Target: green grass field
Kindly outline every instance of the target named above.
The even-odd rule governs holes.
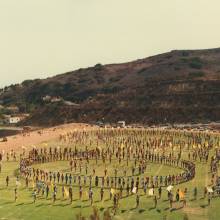
[[[93,209],[90,205],[90,201],[88,199],[88,188],[84,189],[82,202],[79,198],[78,187],[73,187],[73,202],[71,205],[68,199],[62,199],[61,192],[61,187],[58,185],[57,201],[53,204],[51,192],[49,200],[39,196],[38,197],[36,202],[34,205],[32,196],[33,190],[32,186],[25,188],[24,180],[21,180],[21,185],[18,189],[18,198],[17,202],[14,202],[14,191],[16,179],[16,175],[19,163],[10,161],[8,162],[4,161],[2,165],[2,171],[0,175],[0,219],[23,219],[27,220],[31,219],[56,220],[61,219],[65,220],[76,219],[77,214],[81,214],[86,217],[87,217],[91,214]],[[140,196],[140,205],[136,210],[136,196],[134,195],[121,199],[119,203],[119,207],[116,214],[113,219],[139,220],[146,219],[167,219],[171,220],[182,219],[187,215],[188,219],[196,220],[207,219],[220,219],[220,210],[217,209],[220,207],[220,198],[216,197],[211,200],[211,204],[209,207],[208,204],[207,199],[203,199],[203,190],[210,182],[209,163],[204,163],[196,162],[196,175],[193,180],[173,187],[174,196],[177,188],[181,189],[188,188],[188,193],[186,197],[187,205],[183,209],[181,202],[175,202],[173,210],[170,211],[167,199],[167,191],[163,187],[162,198],[158,201],[158,205],[156,209],[153,208],[154,204],[152,197],[145,195],[141,188],[139,192]],[[146,175],[162,175],[175,174],[181,172],[180,169],[158,164],[154,164],[148,163]],[[113,206],[113,201],[109,201],[109,191],[105,190],[104,201],[100,203],[100,189],[94,188],[94,205],[99,211],[101,218],[104,212],[104,211]],[[50,171],[69,171],[69,166],[67,161],[60,161],[36,165],[33,166]],[[97,165],[91,161],[90,168],[96,167],[97,173],[101,175],[103,174],[103,167],[101,163]],[[193,189],[196,185],[198,188],[198,196],[196,200],[193,200]],[[10,178],[10,183],[8,189],[6,186],[5,179],[8,174]],[[110,173],[113,173],[114,165],[107,164],[107,166]],[[186,150],[183,154],[183,158],[186,158],[187,153]],[[53,140],[47,143],[57,143],[57,140]],[[121,169],[125,166],[122,162]],[[213,150],[209,153],[213,154]]]
[[[0,192],[0,219],[62,219],[75,219],[77,213],[81,213],[87,217],[92,212],[92,208],[89,201],[87,201],[88,195],[84,194],[82,203],[78,198],[78,188],[73,188],[74,194],[74,201],[72,205],[70,205],[68,200],[59,199],[59,196],[61,199],[61,188],[58,189],[58,199],[55,204],[54,205],[51,199],[38,198],[36,204],[33,204],[32,192],[32,186],[28,189],[22,186],[18,189],[18,199],[16,203],[14,202],[15,174],[18,164],[17,162],[4,162],[0,180],[1,187]],[[153,206],[153,199],[140,191],[142,195],[140,201],[140,207],[135,210],[135,195],[125,198],[121,200],[119,209],[115,218],[124,219],[163,219],[165,215],[169,219],[183,219],[184,212],[188,214],[189,219],[219,219],[220,215],[220,210],[218,213],[218,208],[220,204],[220,198],[213,198],[210,207],[206,207],[207,203],[207,199],[201,199],[203,196],[202,192],[204,186],[209,180],[207,173],[208,169],[206,165],[197,163],[197,174],[195,179],[189,182],[175,187],[174,192],[177,187],[180,188],[188,187],[189,191],[189,196],[187,200],[187,208],[181,208],[182,204],[178,203],[173,204],[176,210],[169,212],[169,205],[168,201],[163,201],[167,199],[167,194],[164,188],[162,199],[159,200],[157,209],[151,209]],[[109,201],[109,193],[105,190],[105,201],[100,203],[100,197],[99,190],[94,190],[94,205],[98,207],[101,216],[105,208],[112,207],[112,201]],[[159,170],[161,171],[157,174],[167,174],[167,167],[162,165],[162,167],[156,164],[152,164],[149,168],[153,169],[148,173],[153,173]],[[197,201],[190,201],[192,198],[192,190],[194,186],[198,186],[199,192]],[[52,163],[45,167],[57,170],[58,167],[62,168],[64,166],[63,162],[59,162],[55,163]],[[5,185],[5,177],[10,173],[10,184],[7,189]],[[175,174],[175,169],[171,167],[170,172]]]

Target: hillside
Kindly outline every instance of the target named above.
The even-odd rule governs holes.
[[[76,122],[93,122],[103,118],[108,122],[114,122],[118,120],[125,120],[128,122],[162,123],[167,122],[199,122],[216,121],[220,120],[220,49],[211,49],[207,50],[193,50],[175,51],[127,63],[104,65],[98,64],[92,67],[77,70],[42,80],[38,79],[25,81],[21,84],[9,86],[0,94],[0,99],[4,105],[8,106],[13,104],[18,106],[22,112],[28,111],[32,113],[26,123],[37,125],[52,125],[75,121]],[[63,102],[49,103],[42,100],[46,95],[62,97],[64,100],[79,104],[77,105],[67,105]]]

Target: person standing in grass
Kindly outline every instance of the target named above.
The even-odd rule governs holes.
[[[37,193],[36,189],[34,189],[33,196],[33,203],[35,203],[37,198]]]
[[[62,186],[62,190],[61,188],[62,194],[62,199],[64,199],[65,189],[63,184]]]
[[[93,204],[93,193],[92,188],[90,188],[89,192],[89,196],[91,207]]]
[[[53,203],[55,203],[56,199],[56,193],[57,193],[54,189],[53,196]]]
[[[46,190],[46,200],[48,198],[49,192],[49,187],[47,183]]]
[[[109,200],[112,200],[112,195],[113,197],[112,191],[110,188],[109,195]]]
[[[140,198],[138,194],[136,196],[136,208],[140,207],[139,206]]]
[[[0,155],[0,171],[1,173],[2,164],[2,160],[3,156],[1,152]]]
[[[156,210],[157,206],[157,198],[155,194],[154,199],[154,207]]]
[[[26,176],[25,179],[26,188],[28,188],[29,183],[28,176]]]
[[[124,197],[123,196],[123,187],[124,186],[120,185],[120,198]]]
[[[161,198],[162,193],[162,189],[161,185],[158,189],[159,199]]]
[[[104,193],[104,189],[105,188],[101,187],[100,194],[101,201],[103,201]]]
[[[169,199],[170,205],[170,209],[172,209],[173,205],[173,195],[170,191]]]
[[[179,202],[180,195],[179,194],[179,189],[177,189],[176,196],[176,202]]]
[[[83,191],[82,190],[82,186],[80,184],[79,191],[79,199],[82,200],[82,195]]]
[[[127,188],[126,186],[127,194],[127,198],[129,196],[130,188],[129,183],[127,183]]]
[[[182,200],[183,204],[183,207],[186,207],[186,200],[185,196]]]
[[[198,199],[197,198],[197,187],[195,187],[193,191],[194,200]]]
[[[202,197],[206,198],[207,192],[207,187],[204,187],[204,196]]]
[[[67,186],[68,180],[68,174],[66,172],[65,177],[65,183]]]
[[[17,187],[15,187],[14,192],[14,197],[16,203],[18,197],[17,192]]]
[[[41,192],[42,196],[44,196],[45,190],[45,183],[42,183],[42,187]]]
[[[210,206],[211,200],[211,193],[208,193],[208,206]]]
[[[70,186],[69,189],[69,193],[70,203],[72,204],[73,199],[73,195],[72,186]]]
[[[9,183],[9,176],[7,176],[6,179],[6,187],[8,187]]]
[[[115,194],[114,193],[113,204],[114,213],[116,213],[117,205],[117,195]]]
[[[143,186],[144,192],[145,196],[147,192],[147,185],[148,184],[144,183],[144,188]],[[128,191],[128,193],[129,193],[129,192]]]
[[[61,181],[63,185],[64,179],[64,174],[62,172],[61,177]]]

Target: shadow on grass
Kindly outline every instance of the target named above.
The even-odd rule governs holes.
[[[121,209],[121,213],[123,213],[127,211],[128,210],[123,209],[122,211]]]
[[[177,211],[183,209],[182,205],[181,207],[176,208],[172,208],[170,211],[170,212]]]
[[[78,205],[76,206],[74,206],[73,209],[81,208],[83,206]]]
[[[148,209],[150,211],[156,209],[156,207],[152,207]]]
[[[14,203],[14,201],[9,201],[2,203],[2,205],[5,205]]]
[[[70,203],[65,203],[67,204],[58,204],[52,206],[59,207],[65,207],[71,205]]]
[[[46,203],[45,206],[52,206],[54,204],[48,203]]]
[[[24,205],[24,203],[20,203],[15,206],[20,206]]]
[[[41,204],[36,205],[36,207],[41,207],[45,205],[46,204],[41,203]]]
[[[142,213],[146,211],[145,209],[141,209],[140,208],[139,213]]]
[[[45,200],[45,198],[43,197],[39,197],[36,199],[41,200]]]
[[[133,208],[131,208],[130,211],[136,210],[138,208],[135,207]]]
[[[98,203],[102,201],[99,200],[95,200],[97,201],[94,201],[94,203]]]
[[[206,204],[204,205],[200,205],[201,208],[205,208],[209,206],[210,205]]]

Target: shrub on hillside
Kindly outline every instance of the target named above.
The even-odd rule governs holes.
[[[203,65],[203,64],[202,60],[198,57],[194,57],[196,58],[192,58],[190,61],[189,66],[194,69],[201,69]]]
[[[98,71],[102,69],[103,65],[102,67],[102,64],[99,63],[95,65],[94,68],[94,69]]]
[[[190,79],[202,77],[206,74],[205,73],[201,71],[196,71],[198,72],[191,72],[188,74],[188,78]]]

